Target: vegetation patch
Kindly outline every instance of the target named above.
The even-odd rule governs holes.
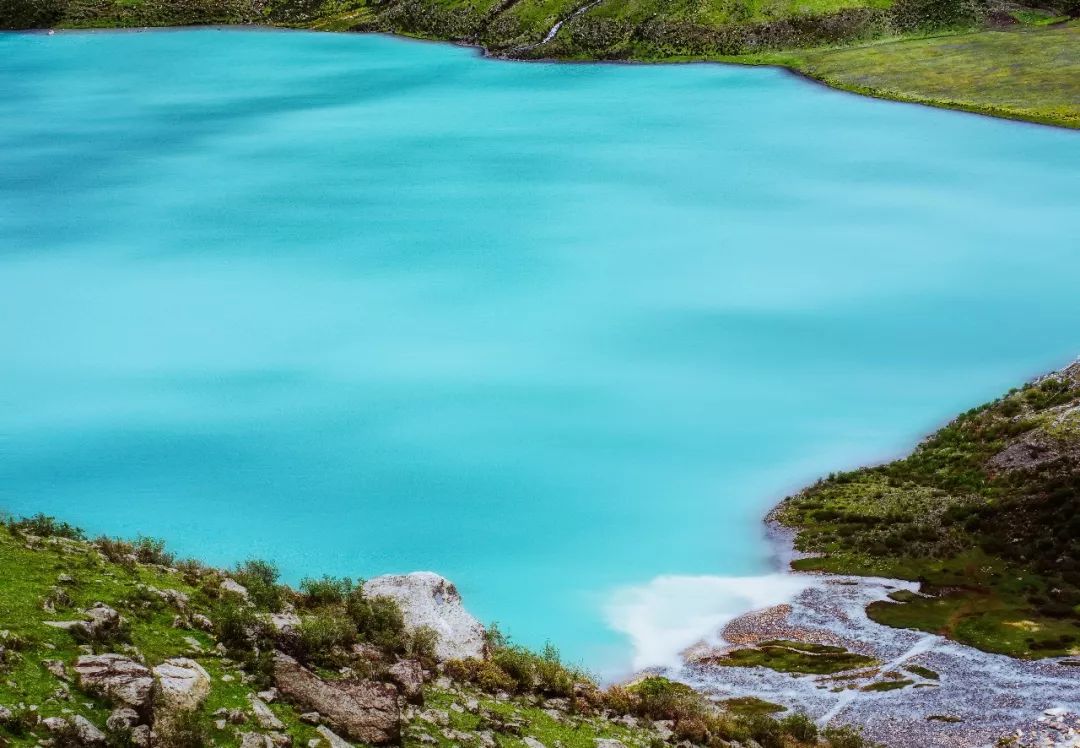
[[[757,646],[733,650],[722,656],[709,659],[710,663],[722,666],[739,667],[764,667],[781,672],[804,674],[831,674],[878,665],[878,661],[871,657],[851,652],[841,647],[809,644],[802,642],[775,640]]]

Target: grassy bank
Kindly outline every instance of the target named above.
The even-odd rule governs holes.
[[[892,601],[875,603],[867,611],[879,623],[936,632],[980,649],[1028,658],[1080,653],[1080,363],[1065,370],[1028,385],[961,416],[925,440],[909,457],[881,466],[833,475],[785,501],[775,512],[776,520],[797,530],[797,548],[821,555],[795,562],[798,569],[893,577],[921,581],[921,594],[895,593]]]

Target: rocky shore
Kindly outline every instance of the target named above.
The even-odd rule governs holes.
[[[724,646],[697,646],[686,651],[684,668],[670,675],[719,700],[749,696],[806,712],[821,724],[857,724],[870,740],[899,748],[937,747],[964,748],[992,745],[1003,738],[1018,746],[1080,746],[1080,662],[1068,657],[1029,661],[983,652],[932,634],[880,625],[866,615],[867,606],[903,589],[917,595],[919,584],[901,580],[802,573],[809,585],[791,603],[748,613],[730,622],[721,633]],[[772,645],[795,648],[800,642],[817,646],[802,659],[825,658],[832,652],[817,647],[838,649],[871,658],[872,662],[851,668],[822,666],[822,673],[790,671],[803,662],[777,659],[773,666],[746,667],[734,664],[728,656],[734,651]],[[780,543],[791,533],[775,533]]]

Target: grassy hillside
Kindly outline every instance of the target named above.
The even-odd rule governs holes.
[[[919,580],[922,594],[897,593],[894,601],[874,604],[867,612],[880,623],[937,632],[981,649],[1023,657],[1080,654],[1080,362],[963,415],[924,441],[909,457],[881,466],[833,475],[784,502],[774,514],[781,523],[797,530],[797,548],[822,555],[795,562],[798,568]]]
[[[0,524],[0,746],[32,746],[47,738],[55,748],[86,746],[114,748],[145,744],[151,726],[154,746],[169,748],[347,745],[333,716],[319,713],[290,693],[277,664],[283,654],[295,659],[314,681],[339,693],[394,693],[378,718],[394,728],[390,744],[498,748],[661,748],[666,745],[722,746],[759,745],[765,748],[857,748],[863,741],[849,729],[820,732],[802,714],[776,719],[738,702],[723,710],[686,687],[654,676],[624,688],[599,689],[584,673],[562,664],[554,648],[536,655],[491,632],[487,659],[435,661],[430,629],[406,630],[400,610],[391,599],[366,596],[362,584],[343,579],[306,580],[299,591],[278,584],[273,566],[254,560],[228,572],[173,558],[155,541],[86,540],[78,530],[44,517]],[[129,669],[152,668],[173,657],[191,672],[204,671],[205,687],[185,702],[171,696],[163,676],[156,677],[145,707],[130,708],[131,690],[95,685],[84,662],[102,654],[123,658]],[[282,629],[274,615],[291,617],[292,623]]]

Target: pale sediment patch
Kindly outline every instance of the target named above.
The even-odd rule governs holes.
[[[693,576],[668,575],[658,577],[643,585],[626,587],[616,590],[605,607],[605,615],[609,625],[629,638],[633,651],[633,667],[637,670],[648,668],[679,668],[682,664],[682,653],[690,647],[719,643],[719,632],[731,621],[747,611],[774,606],[789,601],[819,581],[809,576],[777,573],[750,577]]]

